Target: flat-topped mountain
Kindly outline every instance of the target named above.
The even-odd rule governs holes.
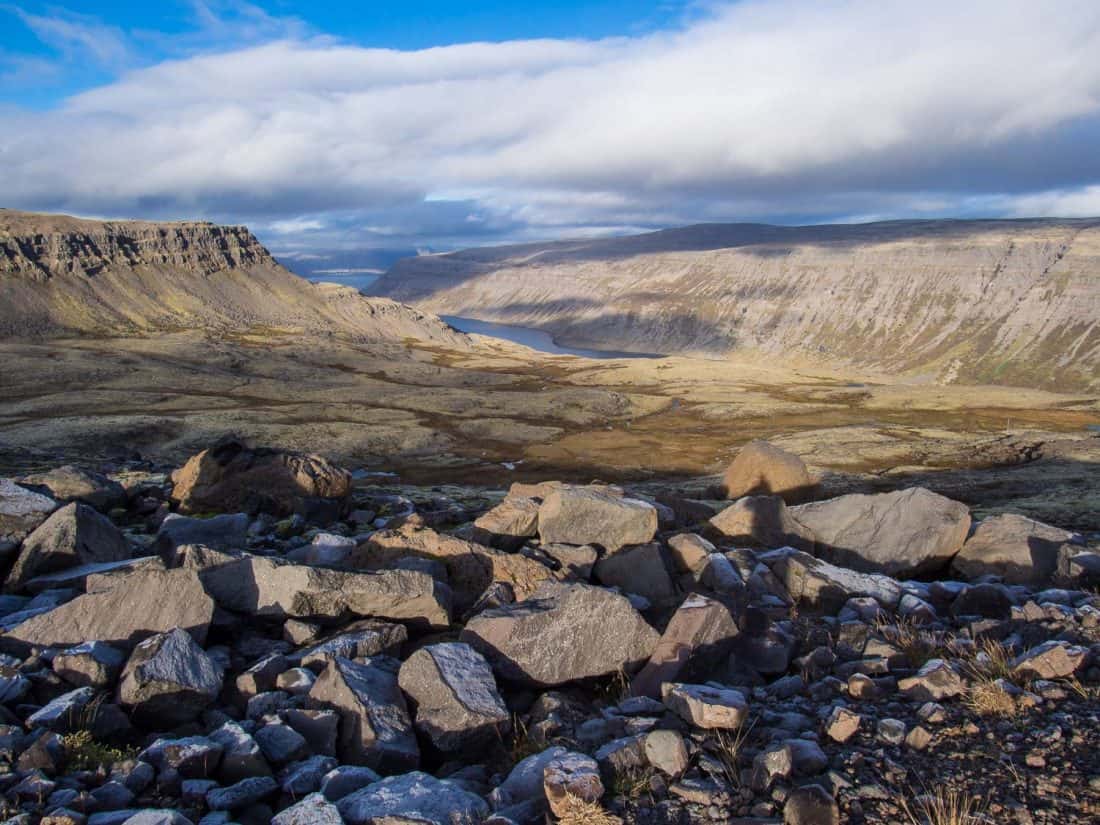
[[[621,350],[721,356],[734,352],[772,357],[812,358],[951,382],[1008,384],[1080,391],[1100,386],[1100,219],[907,221],[846,225],[789,227],[755,224],[699,225],[635,236],[474,249],[402,260],[372,287],[373,292],[432,311],[545,329],[564,344]]]
[[[433,316],[382,298],[366,299],[353,289],[331,284],[312,284],[282,267],[246,227],[194,222],[97,221],[0,209],[0,337],[38,337],[80,333],[109,335],[184,328],[245,329],[258,326],[284,328],[370,340],[425,339],[463,347],[463,338]]]

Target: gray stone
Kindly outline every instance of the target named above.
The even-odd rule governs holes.
[[[489,813],[489,806],[478,796],[463,789],[456,784],[439,780],[420,771],[389,777],[345,797],[336,804],[344,820],[351,825],[376,825],[381,822],[412,821],[426,825],[478,825]]]
[[[399,685],[413,704],[416,729],[443,752],[466,752],[480,748],[499,740],[500,727],[508,723],[510,715],[497,689],[491,668],[484,657],[466,643],[441,643],[421,647],[400,666]]]
[[[654,730],[644,736],[644,751],[648,763],[665,774],[672,777],[678,777],[687,769],[690,763],[688,750],[681,735],[674,730]]]
[[[89,687],[82,687],[62,694],[28,717],[26,721],[28,728],[43,727],[56,732],[63,733],[82,727],[82,716],[85,708],[95,696],[95,690]]]
[[[676,598],[677,590],[665,561],[663,549],[659,543],[652,542],[644,544],[629,546],[607,554],[596,562],[593,572],[595,579],[602,584],[616,587],[624,591],[642,596],[654,605],[660,605],[668,603]]]
[[[862,573],[834,565],[803,552],[795,551],[780,551],[775,554],[773,561],[771,556],[762,557],[771,563],[772,571],[797,603],[835,614],[850,598],[858,596],[869,596],[888,609],[893,609],[899,603],[902,593],[900,586],[895,580],[885,575]]]
[[[1083,647],[1072,645],[1065,641],[1051,640],[1032,648],[1013,660],[1012,667],[1014,672],[1027,678],[1038,679],[1057,679],[1071,677],[1088,657],[1088,650]]]
[[[954,574],[970,580],[986,575],[996,575],[1008,583],[1038,585],[1048,581],[1055,575],[1060,554],[1068,547],[1079,549],[1080,537],[1070,532],[1015,514],[1002,514],[985,519],[980,523],[952,562],[951,569]]]
[[[335,805],[328,801],[320,793],[313,793],[279,813],[271,821],[271,825],[343,825],[344,821]]]
[[[47,519],[60,504],[52,498],[33,491],[19,485],[9,478],[0,478],[0,543],[9,543],[17,545]]]
[[[222,684],[222,673],[186,631],[178,628],[150,638],[136,646],[122,673],[119,684],[119,699],[122,704],[131,708],[136,718],[155,724],[178,724],[192,720],[219,695]]]
[[[509,496],[499,504],[482,515],[474,523],[474,538],[486,544],[512,550],[522,546],[528,538],[537,535],[539,503],[530,498]]]
[[[323,777],[321,785],[321,792],[324,797],[331,802],[336,802],[352,793],[378,781],[382,778],[373,770],[365,766],[343,765],[331,770]]]
[[[814,548],[814,534],[793,517],[793,512],[778,496],[747,496],[738,500],[711,518],[708,523],[711,534],[722,537],[724,541],[739,546],[774,548],[789,546],[808,551]]]
[[[113,685],[126,660],[126,656],[123,651],[98,641],[91,641],[64,650],[56,655],[51,663],[55,673],[70,684],[98,688],[105,688]]]
[[[271,776],[263,776],[244,779],[228,787],[214,789],[208,792],[206,799],[207,804],[211,810],[238,810],[260,801],[275,793],[279,789],[276,782]]]
[[[784,805],[784,825],[837,825],[841,822],[839,808],[832,795],[819,785],[811,784],[794,789],[788,797]]]
[[[270,769],[255,739],[236,722],[227,722],[209,734],[208,738],[222,748],[222,756],[218,776],[224,781],[231,783],[253,776],[270,774]]]
[[[222,551],[241,549],[247,546],[247,533],[251,518],[245,513],[215,515],[210,518],[195,518],[171,513],[165,517],[158,530],[155,546],[158,552],[167,559],[173,556],[176,549],[186,545],[199,545]]]
[[[622,497],[596,487],[563,486],[551,490],[544,499],[538,510],[538,532],[543,542],[579,545],[596,545],[611,553],[627,545],[643,544],[652,540],[658,528],[657,509],[647,502]]]
[[[161,771],[174,770],[184,779],[205,779],[213,776],[218,769],[225,752],[223,745],[212,737],[190,736],[176,739],[157,739],[140,754],[140,759]]]
[[[148,809],[138,811],[122,821],[122,825],[192,825],[192,821],[177,811],[158,809]],[[88,824],[91,825],[91,819]]]
[[[74,502],[63,507],[52,515],[24,539],[21,550],[5,583],[6,590],[17,590],[34,577],[81,565],[124,560],[131,556],[130,549],[124,537],[110,520],[87,505]]]
[[[731,688],[718,688],[707,685],[698,685],[674,683],[665,683],[662,687],[662,697],[665,705],[689,724],[704,729],[718,729],[737,730],[744,722],[748,713],[748,703],[741,692]]]
[[[340,633],[312,646],[296,657],[300,666],[318,671],[326,666],[328,660],[336,656],[351,659],[361,659],[379,655],[389,655],[396,656],[408,637],[408,631],[403,625],[371,620],[361,620],[347,627]]]
[[[555,759],[567,753],[566,749],[560,746],[551,746],[543,751],[524,758],[514,766],[503,783],[491,792],[490,799],[496,810],[537,798],[543,798],[543,771]]]
[[[543,773],[543,790],[551,811],[557,816],[563,816],[570,808],[570,799],[578,799],[592,803],[598,802],[604,794],[604,788],[596,760],[584,754],[573,752],[567,752],[552,759],[545,767]]]
[[[937,701],[960,695],[965,692],[966,686],[959,674],[947,663],[941,659],[933,659],[926,662],[914,676],[900,679],[898,683],[898,690],[909,699],[920,702]]]
[[[21,485],[42,488],[55,500],[66,503],[78,501],[105,513],[113,508],[126,506],[126,491],[119,483],[101,474],[87,471],[71,465],[66,465],[46,472],[21,477],[18,481]]]
[[[792,503],[805,500],[815,489],[816,483],[802,459],[765,441],[757,440],[744,445],[723,475],[723,491],[728,499],[738,499],[744,496],[757,495],[777,495]]]
[[[292,728],[284,724],[274,723],[263,726],[256,731],[253,736],[267,760],[273,765],[280,766],[304,758],[308,752],[308,747],[305,738]]]
[[[331,756],[315,755],[301,761],[288,765],[278,777],[281,789],[286,793],[296,798],[319,790],[326,775],[337,767],[337,760]]]

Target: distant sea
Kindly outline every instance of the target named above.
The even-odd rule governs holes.
[[[373,272],[339,272],[335,273],[313,272],[306,277],[313,282],[323,282],[334,283],[356,288],[361,291],[368,288],[380,277],[381,273]]]

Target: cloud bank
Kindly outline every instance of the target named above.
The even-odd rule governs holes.
[[[5,205],[111,216],[201,217],[252,223],[273,247],[288,251],[359,246],[452,246],[505,240],[630,230],[694,221],[751,219],[805,221],[921,215],[1099,214],[1100,199],[1100,5],[1092,0],[907,2],[851,0],[776,0],[720,5],[676,30],[596,41],[546,40],[465,44],[408,52],[364,48],[301,33],[242,49],[175,59],[125,73],[112,83],[71,97],[49,112],[1,111],[0,175]]]

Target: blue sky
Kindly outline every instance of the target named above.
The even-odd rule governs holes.
[[[916,217],[1100,215],[1100,4],[1092,0],[925,0],[685,0],[681,2],[501,2],[299,3],[288,0],[211,0],[83,3],[0,0],[0,205],[100,217],[210,220],[247,224],[287,260],[353,263],[400,251],[627,232],[705,221],[815,222]]]

